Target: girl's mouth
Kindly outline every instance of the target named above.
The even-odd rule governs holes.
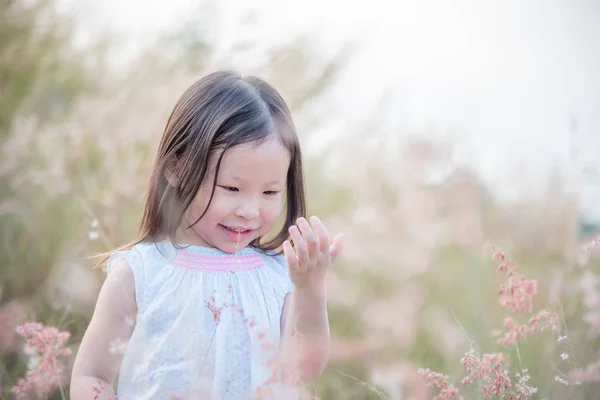
[[[254,229],[250,229],[239,227],[228,227],[224,225],[220,225],[229,239],[235,241],[239,240],[243,240],[248,237],[253,230]]]

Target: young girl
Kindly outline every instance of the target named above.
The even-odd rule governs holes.
[[[118,398],[123,399],[285,399],[289,388],[315,379],[325,366],[329,347],[329,331],[326,307],[325,274],[341,249],[341,236],[331,240],[319,218],[304,219],[305,201],[300,145],[289,110],[281,96],[265,82],[255,77],[243,78],[231,72],[218,72],[207,76],[194,84],[182,95],[169,118],[158,152],[141,223],[139,240],[112,253],[107,262],[108,276],[100,292],[95,311],[78,352],[73,369],[71,387],[71,399],[108,399],[114,396],[113,385],[118,374]],[[279,221],[284,226],[275,234],[268,236]]]

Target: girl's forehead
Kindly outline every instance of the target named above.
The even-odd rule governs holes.
[[[257,175],[268,176],[286,176],[290,161],[290,155],[288,150],[277,137],[258,144],[254,143],[244,144],[232,147],[226,150],[221,161],[220,170],[220,174],[234,175],[239,178]]]

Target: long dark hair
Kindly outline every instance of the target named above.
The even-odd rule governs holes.
[[[233,71],[220,71],[208,75],[191,85],[182,95],[176,104],[168,120],[157,152],[137,239],[117,250],[128,248],[137,243],[157,241],[166,237],[173,239],[186,211],[209,174],[209,161],[213,156],[217,156],[215,179],[207,210],[212,200],[216,180],[224,151],[231,147],[247,143],[260,143],[276,134],[289,152],[290,164],[287,174],[286,199],[286,213],[282,229],[268,242],[262,243],[260,237],[249,245],[262,250],[278,250],[288,237],[288,229],[300,217],[306,215],[306,204],[300,144],[289,109],[281,95],[265,81],[255,76],[243,77]],[[166,176],[170,173],[176,175],[179,183],[175,186],[170,185]]]

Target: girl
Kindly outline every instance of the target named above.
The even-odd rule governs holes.
[[[286,398],[296,385],[314,380],[326,365],[330,339],[326,308],[325,274],[341,249],[341,236],[331,240],[319,218],[304,219],[305,199],[300,146],[288,107],[278,93],[264,81],[254,77],[244,78],[230,72],[218,72],[207,76],[194,84],[182,95],[168,120],[155,163],[137,241],[114,252],[107,260],[108,276],[101,289],[94,314],[80,346],[72,372],[71,395],[73,399],[107,399],[114,396],[113,384],[118,374],[118,397],[124,399],[213,399]],[[279,220],[284,225],[278,233],[267,236]]]

